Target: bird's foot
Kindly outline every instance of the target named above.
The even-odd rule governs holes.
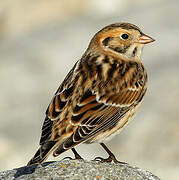
[[[84,160],[81,156],[77,156],[74,158],[70,157],[66,157],[61,160]]]
[[[96,157],[94,160],[94,161],[98,161],[102,163],[106,163],[104,162],[108,163],[113,162],[117,164],[117,163],[124,164],[122,165],[126,164],[127,164],[127,163],[119,161],[118,161],[114,155],[110,155],[109,157],[105,159],[105,158],[100,157]]]
[[[79,155],[80,154],[76,155],[75,156],[74,160],[85,160]]]

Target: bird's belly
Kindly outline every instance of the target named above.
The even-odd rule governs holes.
[[[114,137],[114,136],[118,134],[123,130],[124,126],[128,124],[134,117],[134,116],[136,113],[140,105],[140,103],[137,105],[131,110],[126,113],[123,118],[120,119],[116,125],[112,128],[111,128],[108,130],[102,132],[88,140],[86,143],[99,143],[108,141]]]

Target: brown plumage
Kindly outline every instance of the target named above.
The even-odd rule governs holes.
[[[52,151],[54,156],[57,156],[71,148],[74,153],[76,158],[81,158],[74,148],[77,144],[99,142],[108,153],[109,157],[107,160],[100,158],[101,161],[112,161],[117,162],[114,155],[107,148],[103,142],[111,136],[119,132],[135,113],[140,105],[147,88],[147,73],[141,61],[141,53],[143,45],[154,41],[152,38],[144,34],[137,26],[127,23],[115,23],[104,28],[95,35],[91,41],[88,48],[82,57],[74,66],[62,83],[55,94],[46,112],[46,117],[42,129],[42,133],[40,141],[40,148],[28,164],[29,165],[36,163],[42,163]]]

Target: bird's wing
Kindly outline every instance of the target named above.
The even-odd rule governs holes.
[[[72,87],[73,81],[73,74],[77,65],[78,61],[77,62],[68,74],[56,92],[52,100],[47,109],[46,113],[46,117],[43,124],[42,129],[41,137],[40,141],[40,145],[43,145],[45,142],[49,141],[52,135],[52,129],[53,123],[60,115],[63,111],[73,91],[73,85]]]
[[[137,77],[139,73],[135,73],[137,78],[133,77],[134,82],[133,85],[129,85],[133,83],[120,83],[125,84],[118,93],[100,93],[100,89],[88,89],[83,95],[75,106],[71,110],[71,114],[73,114],[69,118],[68,124],[70,123],[74,128],[70,136],[64,140],[54,152],[53,155],[56,156],[69,149],[82,142],[87,141],[101,133],[113,128],[121,119],[126,113],[137,105],[141,100],[145,92],[144,87],[143,89],[144,84],[140,84]],[[120,81],[125,81],[125,77],[124,79]]]

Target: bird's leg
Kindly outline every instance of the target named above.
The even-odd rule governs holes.
[[[107,153],[108,153],[109,157],[106,159],[99,157],[97,157],[93,160],[99,161],[103,163],[104,162],[112,162],[113,161],[115,163],[127,164],[128,163],[118,161],[115,156],[107,147],[104,143],[100,143],[100,145],[104,148]]]
[[[82,160],[83,159],[78,153],[75,149],[76,148],[73,148],[71,149],[74,154],[75,158],[74,159],[70,157],[66,157],[62,160],[70,159],[68,160],[80,160],[81,159]]]
[[[79,159],[77,160],[82,159],[83,159],[73,147],[72,149],[71,149],[75,156],[75,159]]]

